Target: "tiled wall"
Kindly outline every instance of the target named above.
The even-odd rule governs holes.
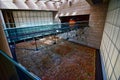
[[[87,41],[86,45],[87,45],[91,47],[97,48],[98,49],[100,48],[101,40],[103,32],[104,26],[106,15],[108,5],[106,4],[100,4],[90,5],[85,1],[87,0],[72,0],[73,2],[72,1],[72,6],[67,5],[70,3],[68,2],[67,2],[64,4],[63,4],[58,13],[60,17],[61,15],[64,16],[70,16],[68,15],[72,16],[77,15],[81,15],[90,14],[89,25],[90,26],[89,29],[86,34],[87,34]]]
[[[103,62],[104,66],[103,66],[105,69],[106,77],[107,79],[105,80],[120,80],[120,0],[111,0],[109,4],[108,13],[107,11],[107,16],[105,24],[105,26],[102,39],[100,50],[101,51],[101,55]]]

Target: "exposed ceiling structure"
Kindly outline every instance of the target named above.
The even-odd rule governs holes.
[[[57,11],[61,5],[66,4],[66,2],[72,2],[70,3],[75,2],[81,1],[79,0],[0,0],[0,8],[3,9],[25,9],[40,10],[53,10]],[[110,0],[85,0],[90,4],[94,4],[105,3],[109,1]]]
[[[27,9],[42,10],[56,10],[54,11],[58,10],[58,9],[60,6],[64,1],[65,0],[0,0],[0,9]]]

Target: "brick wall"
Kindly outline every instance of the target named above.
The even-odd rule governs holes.
[[[101,41],[103,31],[104,27],[105,17],[106,19],[107,6],[109,5],[105,4],[90,5],[84,0],[72,0],[72,7],[71,5],[70,7],[68,2],[63,3],[60,9],[59,10],[58,15],[59,13],[59,17],[62,13],[64,17],[65,16],[74,15],[79,15],[90,14],[89,25],[90,26],[89,29],[86,34],[88,35],[87,37],[87,41],[86,45],[96,48],[97,48],[99,49]],[[70,13],[69,14],[69,15],[66,14]]]

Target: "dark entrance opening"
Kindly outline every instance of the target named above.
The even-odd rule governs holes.
[[[70,22],[71,19],[75,21],[77,25],[78,26],[82,27],[86,27],[87,26],[88,28],[89,22],[89,14],[85,14],[87,15],[81,15],[69,16],[65,16],[59,17],[61,21],[61,23],[66,23],[68,24],[63,24],[62,27],[69,26]]]
[[[76,21],[85,21],[89,22],[89,14],[85,15],[81,15],[69,16],[65,16],[59,17],[61,21],[61,23],[69,22],[70,19],[74,19]]]

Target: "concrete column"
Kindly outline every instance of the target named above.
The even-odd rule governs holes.
[[[6,27],[3,15],[1,9],[0,11],[0,17],[2,24],[5,30]]]
[[[6,53],[11,57],[12,57],[12,55],[7,41],[3,28],[1,15],[0,16],[0,50],[4,51]],[[0,9],[0,14],[1,14],[1,10]]]

